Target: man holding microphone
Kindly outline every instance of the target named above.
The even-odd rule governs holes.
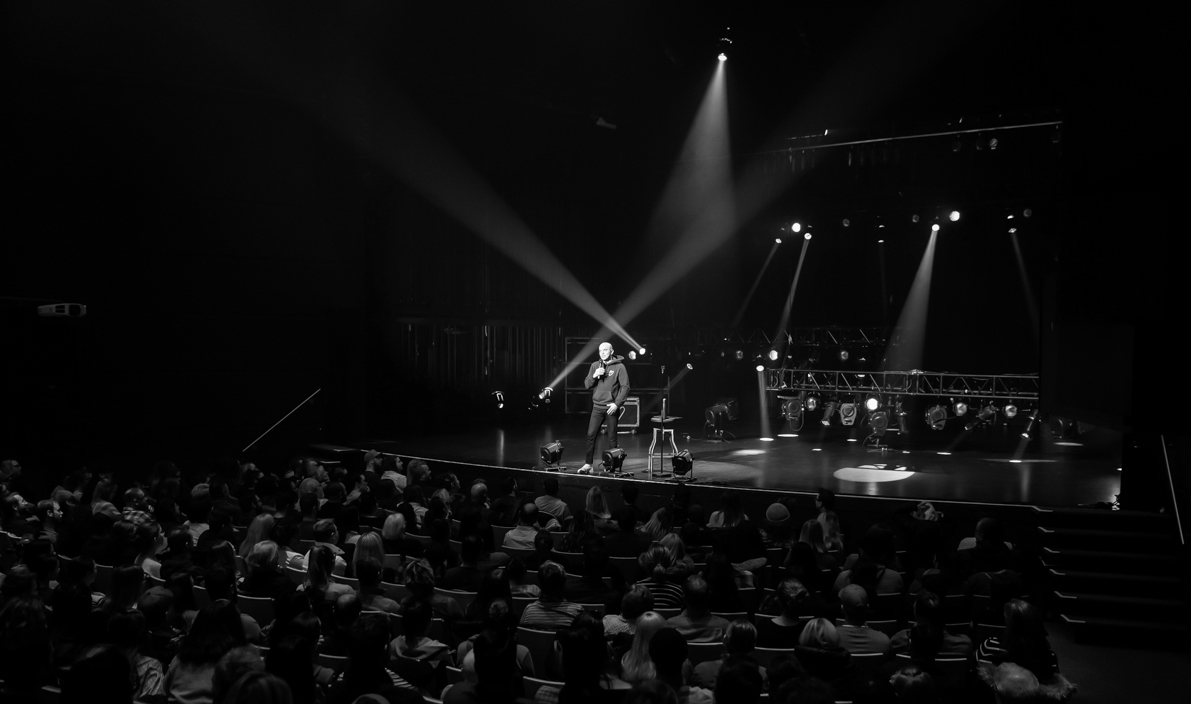
[[[590,473],[595,455],[596,438],[606,419],[610,449],[617,447],[617,427],[620,409],[628,395],[630,386],[626,368],[623,363],[623,357],[613,357],[613,346],[605,341],[599,345],[599,361],[593,362],[585,381],[585,388],[593,389],[593,405],[588,428],[586,462],[577,472],[582,473]]]

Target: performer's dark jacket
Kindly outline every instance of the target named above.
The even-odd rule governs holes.
[[[585,388],[593,389],[593,404],[596,408],[603,409],[615,401],[618,407],[622,407],[629,393],[630,386],[626,368],[623,363],[623,356],[610,358],[607,362],[599,361],[592,363],[585,381]],[[603,365],[606,369],[606,374],[598,379],[593,376],[596,369]]]

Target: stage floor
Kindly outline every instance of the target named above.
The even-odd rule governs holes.
[[[888,450],[864,447],[864,431],[840,427],[805,427],[794,437],[775,436],[772,442],[762,440],[757,427],[730,427],[737,437],[724,443],[703,439],[701,422],[693,427],[679,422],[674,436],[679,450],[688,449],[694,457],[694,476],[699,483],[791,491],[813,491],[822,486],[841,494],[997,504],[1068,506],[1114,500],[1120,486],[1120,434],[1101,429],[1087,429],[1077,438],[1056,442],[1047,426],[1040,427],[1038,437],[1028,444],[999,428],[953,433],[924,430],[907,439],[890,433]],[[351,445],[409,457],[524,469],[545,469],[538,452],[545,443],[558,439],[564,446],[562,465],[572,474],[584,461],[586,416],[501,427],[476,427],[451,434],[358,442]],[[628,452],[623,471],[632,472],[635,479],[648,480],[647,459],[653,431],[644,427],[636,434],[619,434],[619,445]],[[672,450],[667,442],[664,462],[658,461],[655,449],[654,471],[669,470]],[[597,447],[597,463],[606,443],[603,437]],[[790,433],[789,429],[775,426],[772,433]]]

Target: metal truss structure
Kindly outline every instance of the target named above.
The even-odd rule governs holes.
[[[1038,375],[984,375],[926,372],[921,371],[865,372],[792,369],[781,368],[766,370],[766,386],[769,391],[814,392],[824,395],[870,394],[894,396],[922,396],[961,397],[965,399],[1012,400],[1038,401],[1040,388]]]
[[[775,338],[771,332],[759,329],[736,329],[728,331],[717,331],[699,330],[698,341],[703,344],[745,343],[772,344],[777,340],[793,346],[855,346],[860,347],[885,345],[885,337],[880,327],[814,327],[812,328],[795,328],[785,331]]]

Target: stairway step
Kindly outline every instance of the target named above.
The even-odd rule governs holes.
[[[1177,543],[1171,534],[1161,533],[1073,528],[1050,528],[1041,525],[1038,528],[1043,544],[1056,549],[1074,549],[1115,551],[1151,554],[1155,553],[1170,554],[1177,550]]]
[[[1054,589],[1065,593],[1070,592],[1108,594],[1123,596],[1153,597],[1159,595],[1183,596],[1185,590],[1183,580],[1177,577],[1097,572],[1050,568],[1049,571]]]
[[[1182,573],[1185,567],[1184,560],[1175,555],[1158,553],[1121,552],[1083,549],[1042,547],[1042,559],[1045,566],[1050,567],[1094,571],[1098,570],[1128,572],[1134,574],[1150,574],[1164,576],[1176,576]]]
[[[1141,596],[1128,596],[1062,591],[1053,591],[1053,608],[1063,614],[1081,618],[1085,616],[1109,618],[1118,618],[1125,617],[1136,620],[1177,621],[1185,621],[1187,616],[1187,606],[1184,601]]]
[[[1166,534],[1175,529],[1170,515],[1141,511],[1113,511],[1098,509],[1076,508],[1044,508],[1034,507],[1038,523],[1050,527],[1086,528],[1112,530],[1141,530]]]

